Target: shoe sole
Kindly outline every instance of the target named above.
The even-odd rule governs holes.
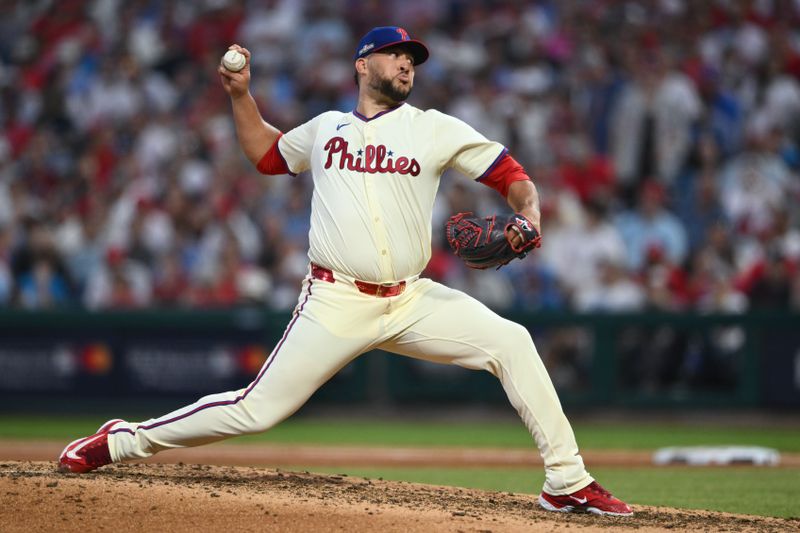
[[[120,419],[112,419],[101,425],[93,435],[77,439],[71,442],[63,449],[59,459],[59,465],[58,467],[59,471],[66,473],[85,473],[94,469],[84,470],[81,469],[77,470],[73,470],[68,462],[64,461],[67,452],[72,450],[82,442],[92,438],[101,433],[110,431],[111,428],[116,424],[125,420]]]
[[[594,507],[578,507],[566,505],[561,507],[555,506],[540,495],[538,499],[538,504],[544,509],[548,511],[565,513],[576,512],[584,512],[597,515],[628,517],[633,515],[633,512],[627,513],[618,513],[607,511]]]

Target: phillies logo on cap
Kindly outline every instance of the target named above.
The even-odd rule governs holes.
[[[411,37],[407,31],[403,28],[395,26],[375,27],[363,36],[355,50],[354,60],[365,57],[370,54],[389,47],[399,45],[404,49],[411,53],[414,60],[414,65],[419,65],[425,62],[429,56],[429,52],[426,46],[420,41]]]

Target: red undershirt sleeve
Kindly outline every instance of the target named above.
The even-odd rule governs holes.
[[[509,188],[512,183],[518,181],[529,180],[530,178],[520,164],[512,157],[508,153],[504,151],[498,158],[477,181],[498,191],[503,197],[507,197]]]
[[[264,155],[258,163],[256,168],[260,173],[268,175],[283,175],[288,174],[293,176],[297,175],[290,171],[286,161],[280,151],[278,146],[278,142],[283,134],[281,133],[270,148]]]

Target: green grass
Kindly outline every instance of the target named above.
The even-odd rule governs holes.
[[[650,424],[576,424],[574,428],[579,445],[587,449],[608,449],[651,450],[665,446],[724,445],[742,445],[771,447],[783,452],[800,452],[800,427],[789,428],[769,427],[756,428],[748,427],[732,427],[708,425]]]
[[[720,468],[660,467],[656,468],[597,468],[591,472],[602,484],[620,498],[632,504],[651,505],[789,518],[800,516],[797,503],[800,499],[800,469],[785,469],[746,467]],[[284,470],[325,472],[363,477],[483,489],[488,490],[538,494],[544,479],[541,469],[517,468],[327,468],[295,466]]]
[[[286,421],[264,434],[233,439],[233,443],[266,442],[300,444],[388,446],[451,446],[524,448],[533,446],[532,440],[521,423],[517,421],[456,423],[358,420],[295,418]],[[722,445],[730,444],[767,446],[783,452],[800,452],[800,428],[752,428],[705,425],[590,423],[577,423],[573,426],[581,449],[652,450],[663,446]],[[93,432],[105,419],[85,417],[78,418],[6,416],[0,416],[0,438],[39,439],[65,440]]]

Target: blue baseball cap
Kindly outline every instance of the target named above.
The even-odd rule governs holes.
[[[408,49],[414,60],[414,65],[419,65],[426,61],[429,56],[429,52],[426,46],[419,40],[411,39],[408,33],[402,28],[394,26],[386,26],[373,28],[360,40],[355,53],[354,60],[365,57],[372,53],[394,45],[401,45]]]

